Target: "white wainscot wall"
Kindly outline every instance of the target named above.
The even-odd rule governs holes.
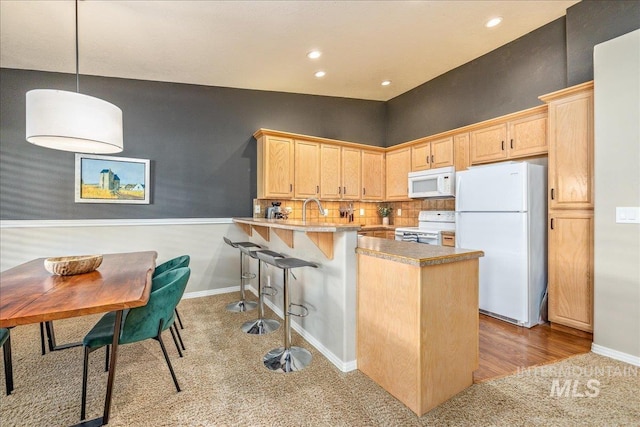
[[[0,221],[0,272],[36,258],[75,255],[146,251],[154,250],[158,253],[157,264],[184,254],[190,255],[192,273],[184,298],[217,294],[239,290],[239,256],[237,251],[224,243],[223,235],[233,240],[247,240],[247,236],[228,218],[215,219],[108,220],[12,221]]]

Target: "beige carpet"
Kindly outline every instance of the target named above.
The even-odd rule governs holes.
[[[182,301],[180,310],[185,326],[183,336],[187,350],[184,358],[180,359],[168,333],[165,340],[183,391],[176,393],[158,344],[154,340],[120,347],[110,426],[395,426],[448,425],[513,426],[640,425],[640,368],[592,354],[581,355],[531,371],[474,385],[422,417],[418,417],[360,372],[342,373],[294,332],[294,343],[308,348],[314,357],[310,367],[300,372],[289,374],[272,373],[262,366],[262,355],[282,342],[282,329],[268,336],[253,336],[242,333],[239,328],[242,323],[255,317],[257,312],[227,313],[224,306],[237,298],[236,293]],[[82,371],[82,349],[78,348],[40,355],[38,325],[30,325],[12,329],[15,390],[11,396],[0,395],[0,426],[67,426],[78,422]],[[102,413],[107,375],[104,371],[104,349],[92,353],[89,380],[88,414],[91,419]],[[99,317],[93,316],[55,322],[58,342],[78,341]],[[558,387],[551,393],[555,380],[560,387],[571,381],[560,397]]]

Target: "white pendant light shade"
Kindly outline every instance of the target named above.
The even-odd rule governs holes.
[[[118,153],[123,151],[122,111],[117,106],[97,98],[74,92],[46,89],[37,89],[26,92],[26,138],[28,142],[39,146],[61,150],[82,153],[105,154]]]

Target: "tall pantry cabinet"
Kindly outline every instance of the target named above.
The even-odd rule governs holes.
[[[594,147],[593,82],[588,82],[539,97],[548,104],[548,147],[548,232],[549,248],[548,269],[549,273],[548,294],[548,313],[551,324],[561,325],[587,332],[593,333],[593,269],[594,261],[593,246],[594,224],[593,215],[594,201]]]

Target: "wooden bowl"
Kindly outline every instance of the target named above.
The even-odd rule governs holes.
[[[102,255],[84,255],[80,256],[53,257],[45,259],[44,264],[46,270],[53,274],[65,276],[81,274],[93,271],[101,265],[103,257]]]

